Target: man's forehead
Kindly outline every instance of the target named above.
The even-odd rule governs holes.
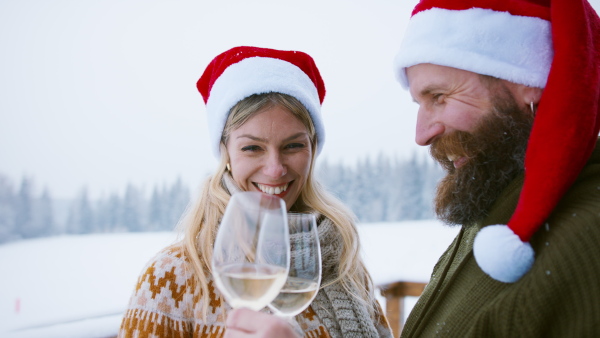
[[[478,78],[482,75],[480,74],[457,68],[434,64],[426,63],[421,63],[407,68],[406,70],[409,87],[411,87],[413,83],[423,87],[423,86],[430,87],[442,87],[447,85],[449,81],[454,81],[464,79]]]
[[[459,68],[439,64],[427,63],[420,63],[406,68],[407,76],[409,72],[425,72],[433,74],[445,74],[449,73],[460,74],[466,74],[479,75],[479,74],[471,71]]]

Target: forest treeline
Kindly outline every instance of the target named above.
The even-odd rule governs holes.
[[[128,184],[122,193],[112,193],[92,201],[86,188],[82,188],[79,194],[69,201],[55,200],[48,189],[44,189],[37,195],[34,178],[24,176],[18,184],[10,180],[7,176],[0,174],[0,244],[17,240],[68,234],[156,231],[172,231],[192,198],[192,189],[179,179],[169,184],[155,185],[148,194],[145,189]],[[352,165],[338,163],[332,164],[324,159],[317,168],[317,175],[320,182],[354,211],[361,222],[386,222],[434,218],[431,203],[436,185],[442,175],[441,169],[428,158],[420,158],[416,154],[407,159],[393,159],[380,154],[376,159],[365,158]]]

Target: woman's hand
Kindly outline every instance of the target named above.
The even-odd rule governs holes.
[[[272,315],[243,308],[233,310],[228,316],[226,321],[227,329],[224,338],[248,338],[255,337],[292,338],[296,338],[300,337],[294,331],[292,327],[284,320]]]

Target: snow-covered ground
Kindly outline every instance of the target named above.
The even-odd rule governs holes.
[[[37,337],[52,338],[87,337],[107,337],[115,335],[132,289],[143,266],[157,251],[175,241],[176,234],[168,232],[154,233],[135,233],[69,236],[24,241],[0,246],[0,337],[9,338]],[[377,285],[399,280],[426,282],[437,259],[450,243],[458,229],[442,226],[436,221],[413,221],[409,222],[364,224],[359,227],[365,259]]]

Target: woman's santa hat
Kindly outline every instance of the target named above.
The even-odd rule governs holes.
[[[563,195],[575,180],[594,149],[600,129],[600,19],[587,0],[422,0],[415,8],[395,63],[396,76],[404,88],[408,87],[406,68],[417,64],[428,63],[456,68],[491,76],[528,86],[544,88],[536,114],[525,157],[525,180],[516,209],[507,225],[494,225],[483,228],[476,237],[474,244],[474,256],[481,269],[496,280],[509,283],[518,281],[534,264],[534,253],[529,243],[531,237],[547,219]]]
[[[308,54],[297,51],[288,51],[246,46],[240,46],[228,50],[215,57],[207,67],[197,83],[197,87],[203,98],[206,106],[211,147],[216,157],[220,156],[220,143],[223,130],[230,111],[238,102],[251,95],[275,92],[289,95],[300,101],[309,112],[317,134],[318,145],[317,154],[321,151],[325,138],[325,134],[320,110],[325,94],[325,86],[315,62]]]

